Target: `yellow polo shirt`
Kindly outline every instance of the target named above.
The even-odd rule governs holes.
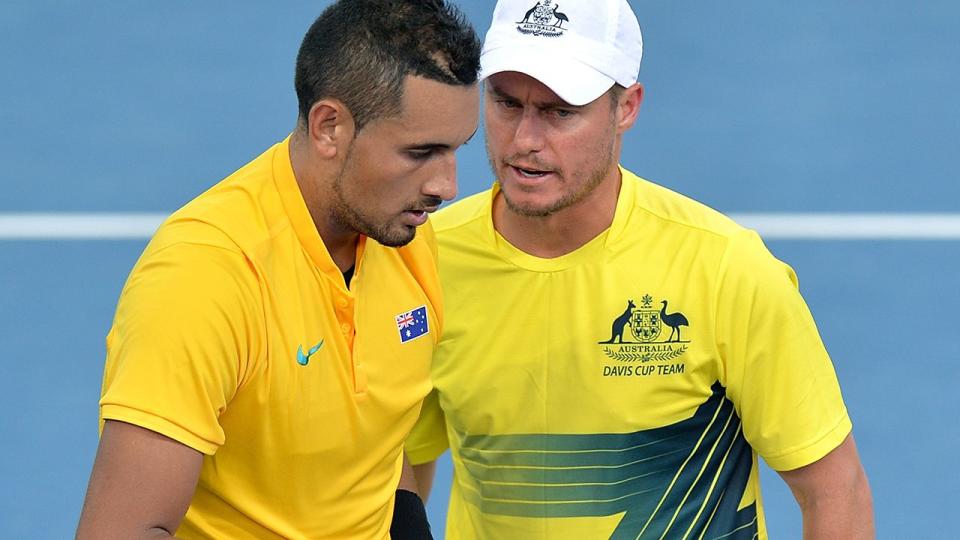
[[[349,289],[317,233],[298,188],[289,159],[288,141],[279,143],[172,215],[159,229],[127,279],[109,335],[100,417],[133,424],[161,433],[205,454],[196,492],[177,536],[188,538],[387,538],[405,438],[418,416],[422,400],[430,390],[429,369],[442,318],[433,231],[428,222],[405,248],[389,248],[362,237]]]
[[[757,456],[777,470],[794,469],[816,461],[838,446],[852,429],[833,368],[790,267],[771,256],[757,235],[709,208],[621,169],[623,181],[611,227],[573,252],[551,259],[537,258],[509,244],[494,228],[490,212],[498,187],[458,202],[436,215],[441,280],[448,310],[431,373],[436,390],[424,404],[422,418],[408,440],[407,452],[413,464],[435,459],[449,446],[455,470],[447,518],[447,539],[723,538],[728,540],[766,538]]]

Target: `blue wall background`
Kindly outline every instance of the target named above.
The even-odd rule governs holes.
[[[957,161],[960,118],[958,101],[960,4],[943,0],[921,2],[812,0],[804,3],[634,1],[644,32],[646,48],[640,77],[647,90],[639,121],[626,140],[623,161],[629,169],[727,212],[957,212],[960,202]],[[170,212],[286,135],[294,124],[293,59],[304,31],[327,2],[286,2],[280,7],[251,2],[69,2],[5,0],[0,17],[0,212]],[[956,383],[960,382],[956,278],[960,249],[956,242],[770,241],[771,250],[794,266],[836,365],[873,487],[880,538],[932,538],[950,536],[959,491],[953,467],[960,448]],[[103,344],[119,289],[146,241],[13,241],[0,241],[0,337],[5,375],[0,381],[0,475],[6,487],[0,495],[0,537],[61,538],[73,535],[96,445],[97,400],[102,372]],[[799,515],[788,491],[772,472],[763,472],[771,537],[799,538]],[[480,137],[459,154],[462,195],[485,189],[490,180]],[[493,1],[460,2],[475,26],[486,31]],[[428,505],[436,528],[444,519],[446,468]]]

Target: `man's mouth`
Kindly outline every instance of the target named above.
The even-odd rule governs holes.
[[[414,214],[419,215],[430,213],[433,213],[439,209],[439,205],[434,205],[430,206],[422,207],[411,209],[409,209],[406,211]]]
[[[507,164],[522,177],[531,179],[540,178],[553,172],[553,171],[511,164]]]
[[[424,219],[427,214],[427,212],[422,210],[407,210],[404,212],[414,217],[415,219],[420,220]]]
[[[521,168],[517,168],[521,175],[529,177],[537,177],[544,176],[545,172],[537,170],[533,170]]]
[[[421,224],[426,221],[427,215],[434,212],[439,209],[440,205],[439,203],[434,205],[428,205],[411,208],[404,211],[403,213],[409,216],[413,219],[413,223],[417,225]]]

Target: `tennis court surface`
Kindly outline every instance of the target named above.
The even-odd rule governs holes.
[[[838,371],[862,457],[872,484],[880,539],[951,537],[959,491],[955,466],[960,450],[960,331],[958,274],[960,270],[960,188],[957,155],[960,127],[959,3],[946,1],[838,3],[821,0],[783,5],[747,0],[734,5],[631,1],[644,29],[645,53],[641,76],[647,93],[638,123],[626,140],[622,163],[639,174],[759,226],[773,253],[793,266]],[[289,2],[269,9],[256,3],[69,4],[12,0],[0,12],[0,160],[0,342],[4,351],[0,427],[0,474],[6,488],[0,496],[0,537],[65,539],[73,534],[97,442],[97,406],[104,356],[104,340],[123,281],[144,246],[153,220],[170,212],[286,135],[296,120],[291,68],[298,43],[323,2]],[[785,485],[767,469],[763,482],[771,538],[799,538],[799,513]],[[460,154],[461,196],[483,189],[490,180],[480,133]],[[441,538],[450,464],[445,462],[428,507]],[[485,31],[493,1],[463,2],[471,21]],[[114,234],[84,233],[84,219],[110,219],[120,213],[136,213],[92,228]]]

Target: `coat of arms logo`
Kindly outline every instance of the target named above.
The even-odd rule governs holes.
[[[517,21],[517,30],[521,33],[540,36],[559,36],[563,34],[565,30],[562,23],[571,21],[567,15],[559,11],[559,5],[550,0],[541,0],[528,10],[520,21]]]
[[[689,327],[690,323],[686,316],[679,311],[668,312],[668,299],[661,300],[659,310],[654,305],[654,298],[647,293],[642,297],[639,308],[632,300],[627,300],[626,308],[612,321],[610,338],[598,343],[609,358],[626,362],[647,362],[657,360],[671,360],[680,356],[687,350],[690,341],[682,339],[681,327]],[[666,328],[670,328],[670,333],[666,336]]]

